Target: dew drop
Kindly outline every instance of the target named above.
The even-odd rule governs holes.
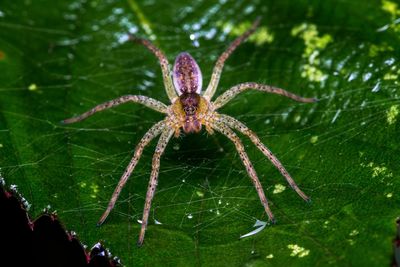
[[[179,150],[180,149],[180,145],[177,143],[173,145],[173,149],[175,150]]]

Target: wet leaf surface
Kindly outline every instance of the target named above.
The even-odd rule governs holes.
[[[36,215],[49,205],[56,210],[67,227],[78,232],[84,243],[93,243],[102,237],[126,265],[217,266],[388,266],[393,258],[392,242],[395,235],[393,224],[399,214],[399,84],[399,29],[400,5],[393,1],[218,1],[55,1],[40,0],[36,1],[8,1],[0,4],[0,168],[7,182],[17,184]],[[279,173],[247,139],[243,139],[278,220],[276,225],[268,225],[257,234],[242,239],[238,238],[252,231],[256,221],[267,221],[257,195],[232,144],[223,136],[203,133],[172,140],[162,158],[158,189],[153,204],[144,246],[140,249],[135,246],[140,226],[136,221],[141,218],[154,144],[148,147],[109,218],[101,228],[95,226],[133,153],[135,145],[146,131],[163,116],[142,106],[129,104],[98,114],[80,123],[62,127],[59,121],[85,111],[97,104],[127,94],[143,94],[167,103],[158,62],[144,47],[126,41],[127,31],[150,39],[165,52],[171,63],[181,51],[187,51],[197,60],[207,85],[215,61],[229,43],[259,15],[263,16],[262,25],[253,38],[238,48],[226,63],[217,95],[238,83],[252,81],[275,85],[307,97],[317,97],[320,101],[314,104],[302,104],[282,97],[254,92],[243,93],[221,110],[247,124],[278,157],[301,187],[313,200],[311,204],[304,203],[288,186]]]

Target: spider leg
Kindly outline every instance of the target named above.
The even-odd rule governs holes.
[[[297,185],[293,179],[281,163],[273,153],[262,143],[257,135],[253,132],[245,125],[243,123],[232,117],[224,114],[220,114],[220,121],[235,129],[245,135],[249,137],[250,139],[257,147],[273,164],[280,172],[285,178],[289,184],[292,188],[292,189],[296,191],[298,195],[308,202],[310,199]]]
[[[144,149],[150,142],[154,138],[159,135],[165,126],[165,121],[161,121],[152,126],[142,138],[136,147],[134,155],[119,181],[116,187],[110,200],[106,210],[101,217],[97,224],[99,227],[105,221],[110,212],[113,208],[122,189],[126,183],[131,174],[139,160],[142,154]]]
[[[269,218],[273,222],[275,222],[274,216],[270,208],[266,197],[261,184],[259,180],[255,170],[246,152],[242,143],[237,135],[227,126],[223,124],[218,123],[214,123],[212,126],[213,128],[229,138],[235,145],[236,148],[242,161],[245,166],[248,173],[256,189],[259,196],[261,202]]]
[[[161,50],[156,47],[153,43],[148,40],[137,37],[133,35],[129,35],[129,39],[132,41],[136,42],[143,45],[149,50],[158,58],[161,68],[163,76],[163,80],[166,91],[167,94],[171,102],[172,104],[178,96],[177,95],[174,88],[171,77],[170,66],[167,58]]]
[[[95,113],[111,108],[130,101],[133,102],[142,104],[152,109],[162,113],[168,113],[168,107],[160,101],[145,96],[139,95],[126,95],[116,99],[105,102],[96,106],[90,110],[78,116],[61,121],[61,123],[65,124],[69,124],[81,121],[94,114]]]
[[[158,181],[159,170],[160,164],[160,158],[164,151],[168,143],[174,132],[173,130],[165,130],[161,135],[156,148],[152,161],[152,170],[147,192],[146,197],[141,226],[141,230],[137,244],[140,246],[143,244],[145,233],[147,227],[149,214],[151,206],[152,199],[153,199]]]
[[[315,102],[318,100],[315,98],[305,98],[292,93],[280,88],[275,87],[267,85],[251,82],[245,82],[247,83],[242,83],[234,86],[225,92],[217,98],[214,102],[214,108],[217,109],[223,106],[231,100],[237,95],[242,92],[246,90],[251,89],[285,96],[299,102],[303,102],[308,103]]]
[[[235,49],[255,31],[259,24],[262,17],[258,17],[253,23],[249,30],[248,30],[240,36],[233,41],[229,46],[221,55],[218,59],[213,70],[212,76],[209,84],[203,96],[208,100],[210,101],[213,96],[214,95],[217,88],[223,67],[225,62]]]

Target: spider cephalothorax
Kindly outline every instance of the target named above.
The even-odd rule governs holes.
[[[199,120],[199,116],[201,112],[199,109],[200,99],[200,95],[196,93],[184,93],[179,97],[179,101],[183,110],[185,114],[182,128],[186,133],[195,132],[199,132],[201,129],[201,123]]]
[[[203,125],[207,123],[207,118],[212,114],[210,104],[206,101],[204,97],[195,92],[191,93],[187,93],[185,92],[180,95],[172,105],[171,112],[169,119],[171,123],[175,129],[175,136],[179,136],[181,127],[185,133],[195,133],[200,131]],[[209,129],[206,124],[206,129]]]
[[[239,121],[230,116],[218,113],[217,110],[223,106],[241,92],[250,89],[282,95],[300,102],[315,102],[315,98],[304,98],[279,88],[253,82],[246,82],[234,86],[212,101],[211,100],[215,93],[224,64],[229,55],[257,28],[260,20],[258,18],[249,30],[235,40],[218,59],[214,68],[209,84],[204,93],[202,93],[202,76],[200,68],[194,59],[187,53],[182,53],[177,56],[172,73],[167,59],[163,53],[148,40],[138,38],[130,35],[130,40],[141,43],[156,55],[160,62],[165,89],[171,104],[168,106],[154,99],[140,95],[126,95],[99,105],[80,115],[63,121],[66,124],[80,121],[98,112],[129,101],[140,103],[159,112],[166,114],[165,119],[153,125],[140,141],[135,150],[133,157],[122,176],[105,211],[99,220],[98,225],[103,223],[114,206],[119,195],[141,156],[145,147],[151,140],[160,135],[152,163],[152,170],[145,201],[138,245],[143,243],[152,200],[154,196],[159,172],[160,158],[173,134],[178,137],[182,128],[185,133],[192,133],[199,132],[203,124],[210,135],[216,130],[229,138],[234,144],[245,167],[255,187],[261,202],[270,220],[274,222],[274,217],[271,211],[262,187],[255,170],[249,159],[241,141],[233,130],[240,132],[249,138],[266,157],[270,160],[286,179],[289,184],[305,201],[310,200],[299,188],[284,167],[271,151],[261,142],[257,135]]]

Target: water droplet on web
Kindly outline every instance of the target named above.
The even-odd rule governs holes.
[[[372,75],[373,74],[368,72],[363,75],[363,80],[364,82],[369,80],[372,76]]]
[[[200,191],[196,191],[196,195],[200,197],[204,197],[204,192]]]
[[[286,188],[284,185],[280,184],[276,184],[274,187],[273,193],[276,194],[282,193]]]
[[[35,91],[39,88],[38,87],[35,83],[33,83],[29,85],[28,90],[31,91]]]
[[[380,89],[380,81],[373,87],[372,92],[378,92]]]
[[[356,229],[355,229],[351,231],[349,235],[351,236],[355,236],[359,234],[359,231]]]
[[[177,143],[173,145],[173,149],[175,150],[179,150],[180,149],[180,145]]]
[[[320,137],[317,136],[312,136],[310,139],[310,143],[312,144],[316,144],[318,142],[318,138]]]

